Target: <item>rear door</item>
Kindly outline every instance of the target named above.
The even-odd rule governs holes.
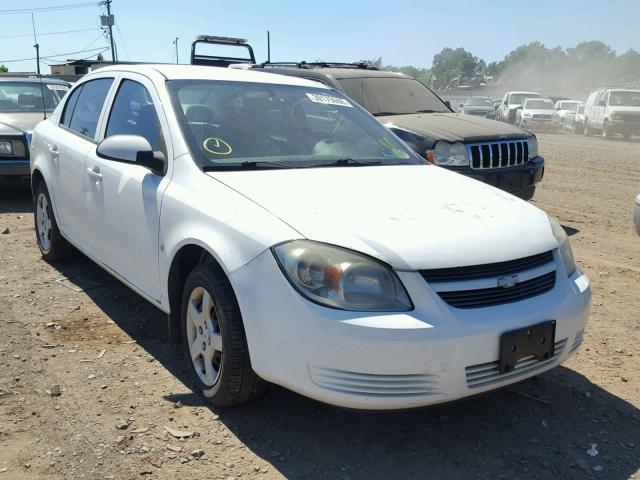
[[[131,284],[154,299],[160,300],[160,287],[158,269],[159,224],[162,195],[169,181],[169,175],[159,175],[139,165],[103,159],[93,149],[87,157],[87,170],[93,172],[96,179],[90,184],[87,206],[90,217],[96,220],[95,227],[91,237],[92,247],[97,259],[113,270]],[[163,132],[169,131],[165,115],[153,83],[143,76],[134,74],[127,74],[119,79],[117,88],[104,119],[101,138],[117,135],[138,135],[147,139],[154,150],[162,152],[166,159],[172,158],[171,140]]]
[[[89,246],[87,238],[87,221],[85,207],[85,198],[88,186],[85,165],[86,156],[96,145],[95,137],[105,100],[113,81],[112,76],[84,82],[71,92],[65,104],[55,136],[46,140],[54,185],[49,186],[55,192],[53,199],[60,228],[70,240],[82,249],[87,250]]]

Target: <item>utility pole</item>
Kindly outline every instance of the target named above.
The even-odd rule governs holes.
[[[179,58],[178,43],[179,37],[176,36],[174,41],[173,43],[175,47],[175,50],[176,64],[179,64]]]
[[[107,21],[109,33],[110,42],[112,57],[112,62],[117,64],[117,57],[115,53],[115,49],[114,45],[112,27],[114,22],[113,17],[111,14],[111,8],[110,10],[112,0],[106,0],[105,2],[107,10]]]
[[[271,58],[270,53],[270,32],[268,29],[267,34],[267,63],[270,63]]]

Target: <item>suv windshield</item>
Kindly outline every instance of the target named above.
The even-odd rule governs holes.
[[[510,99],[509,103],[513,105],[518,104],[522,105],[528,97],[529,98],[536,98],[540,96],[536,94],[512,94],[510,98]]]
[[[640,91],[613,91],[610,93],[609,104],[611,106],[631,106],[636,107],[640,106]]]
[[[335,91],[321,88],[262,83],[236,82],[205,80],[175,80],[167,82],[178,118],[195,160],[204,170],[252,168],[298,168],[336,165],[341,166],[415,164],[423,163],[419,157],[409,150],[388,130],[348,98]]]
[[[68,86],[61,84],[56,84],[43,82],[42,85],[38,82],[0,81],[0,113],[31,112],[43,112],[43,106],[45,111],[52,112],[68,90]]]
[[[464,106],[478,106],[493,107],[493,103],[494,103],[492,99],[484,98],[469,98],[464,104]]]
[[[555,106],[551,100],[539,99],[527,99],[525,104],[525,108],[528,109],[553,110]]]
[[[378,78],[363,78],[363,107],[373,115],[411,114],[416,113],[448,113],[452,112],[438,97],[419,81],[412,78],[402,77],[382,77]]]

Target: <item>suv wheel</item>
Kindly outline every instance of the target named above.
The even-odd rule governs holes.
[[[37,242],[43,259],[50,262],[57,262],[66,260],[73,256],[74,249],[60,233],[53,211],[50,196],[45,183],[42,180],[36,187],[34,191],[34,217]]]
[[[185,283],[182,300],[182,335],[184,352],[199,393],[213,406],[222,407],[240,404],[258,397],[265,391],[266,383],[257,376],[251,366],[244,328],[239,306],[232,288],[225,274],[213,264],[202,264],[192,270]]]

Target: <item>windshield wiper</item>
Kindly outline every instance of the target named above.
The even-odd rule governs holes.
[[[336,166],[340,167],[349,166],[360,166],[379,165],[382,163],[378,161],[360,161],[350,158],[341,158],[331,162],[306,165],[305,168],[324,167],[329,167]]]
[[[430,109],[422,109],[420,110],[416,110],[415,113],[444,113],[446,112],[442,112]]]
[[[297,168],[290,165],[267,161],[243,161],[245,162],[231,164],[207,165],[203,166],[204,171],[228,170],[249,169],[247,170],[256,169],[284,169]]]
[[[388,112],[384,111],[382,112],[378,112],[371,114],[376,117],[379,116],[401,115],[407,115],[415,112]]]

